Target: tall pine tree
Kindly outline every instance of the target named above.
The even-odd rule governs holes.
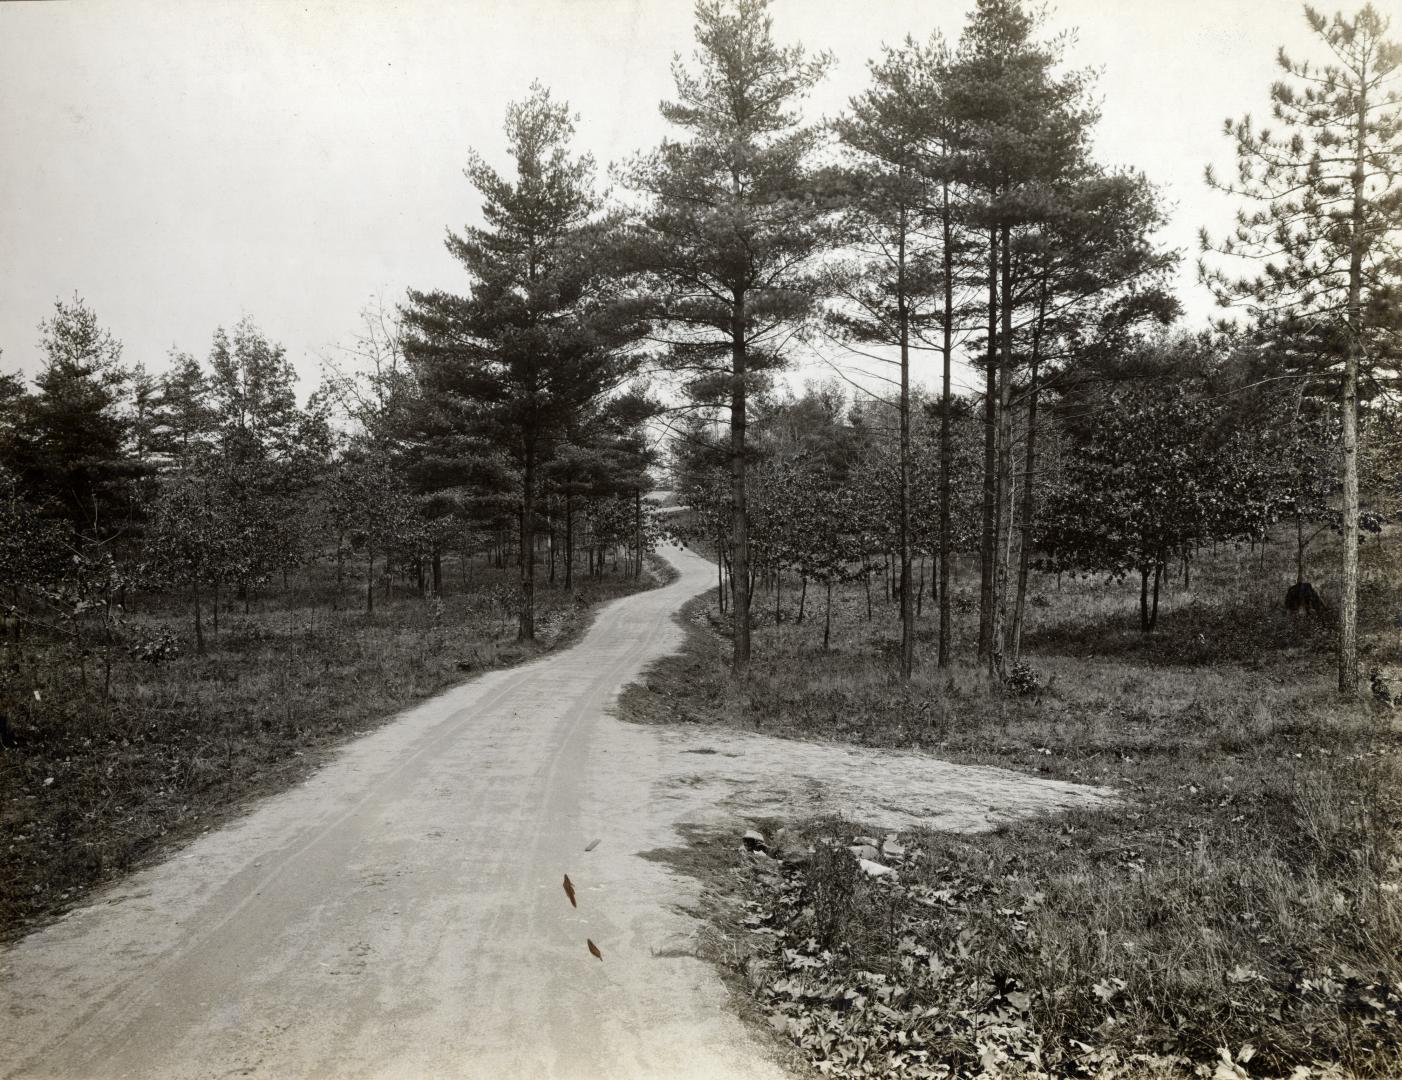
[[[899,591],[902,631],[899,670],[902,679],[910,679],[913,667],[915,606],[912,576],[911,408],[910,353],[933,333],[949,329],[950,281],[946,280],[948,232],[941,227],[947,214],[939,182],[927,168],[930,144],[940,141],[942,111],[938,85],[945,52],[938,41],[926,49],[908,39],[900,49],[887,49],[881,61],[871,63],[871,88],[852,101],[850,114],[839,119],[835,127],[848,159],[843,177],[847,200],[843,236],[856,258],[832,277],[838,302],[831,318],[847,337],[896,349],[899,369],[897,483],[896,501]]]
[[[1201,274],[1223,304],[1242,303],[1266,321],[1285,316],[1326,329],[1338,377],[1341,406],[1342,554],[1337,683],[1342,694],[1358,692],[1357,642],[1359,511],[1358,454],[1359,367],[1377,356],[1387,336],[1396,355],[1396,296],[1402,259],[1402,112],[1398,87],[1402,45],[1388,38],[1390,23],[1369,3],[1350,18],[1337,14],[1331,19],[1307,6],[1307,22],[1334,59],[1319,66],[1279,53],[1279,62],[1286,78],[1271,87],[1272,113],[1279,129],[1257,128],[1249,117],[1225,124],[1239,160],[1236,178],[1221,182],[1208,170],[1207,183],[1244,200],[1254,209],[1240,211],[1234,233],[1218,243],[1203,235],[1203,249],[1261,262],[1261,272],[1235,277],[1205,266]]]
[[[645,277],[673,368],[686,376],[689,395],[698,402],[728,405],[734,636],[733,671],[742,675],[750,660],[747,412],[750,393],[782,362],[781,347],[786,334],[812,309],[812,293],[806,269],[827,244],[823,211],[814,198],[809,164],[820,137],[818,129],[802,125],[796,107],[825,72],[828,56],[807,57],[801,46],[781,46],[774,41],[767,0],[699,0],[695,10],[697,47],[691,69],[678,60],[672,65],[677,99],[661,104],[662,116],[683,134],[635,161],[627,171],[628,183],[646,200],[632,233],[631,262]]]
[[[1044,216],[1044,189],[1082,164],[1095,112],[1086,99],[1084,73],[1058,71],[1065,43],[1064,38],[1039,39],[1041,17],[1019,0],[978,0],[947,76],[944,98],[960,132],[960,181],[969,194],[967,224],[983,233],[986,245],[987,330],[985,364],[985,441],[983,525],[980,549],[981,580],[979,654],[997,674],[1002,672],[1009,547],[1012,526],[1012,408],[1015,348],[1015,314],[1020,302],[1015,243]]]
[[[505,177],[474,153],[465,173],[483,198],[484,226],[449,235],[446,246],[468,272],[470,294],[411,291],[405,313],[405,350],[435,416],[422,418],[420,435],[472,449],[467,458],[479,457],[487,444],[504,449],[516,473],[520,498],[521,577],[519,637],[534,639],[535,545],[542,473],[578,416],[625,381],[635,364],[628,348],[642,330],[636,306],[622,301],[613,289],[608,260],[600,257],[608,228],[593,190],[594,159],[570,153],[575,124],[568,108],[537,83],[527,98],[507,109],[506,134],[515,176]]]

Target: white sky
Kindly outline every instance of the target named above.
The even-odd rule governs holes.
[[[376,294],[395,303],[409,286],[462,288],[461,271],[442,247],[444,232],[476,217],[474,193],[460,172],[469,146],[499,156],[504,107],[538,77],[581,114],[578,143],[604,165],[654,143],[664,131],[655,106],[671,93],[671,55],[691,52],[692,4],[687,0],[436,0],[315,3],[119,2],[0,5],[0,370],[38,369],[37,323],[50,314],[55,297],[81,294],[125,346],[125,358],[161,370],[172,345],[205,357],[213,330],[250,313],[270,339],[284,343],[309,389],[318,378],[319,357],[357,330],[359,309]],[[1220,124],[1227,115],[1265,114],[1277,46],[1315,56],[1299,2],[1281,0],[1059,0],[1051,25],[1079,28],[1071,62],[1101,69],[1100,159],[1142,169],[1178,205],[1165,241],[1185,250],[1182,293],[1192,323],[1211,314],[1211,301],[1193,281],[1197,228],[1224,231],[1233,205],[1202,184],[1203,165],[1233,160]],[[866,85],[866,61],[886,43],[938,29],[955,38],[973,0],[775,0],[776,36],[835,53],[838,64],[810,108],[814,116],[834,113]],[[916,379],[933,381],[934,360]]]

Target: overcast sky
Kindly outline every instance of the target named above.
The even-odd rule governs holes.
[[[504,107],[538,77],[581,115],[578,143],[605,164],[654,143],[664,132],[656,104],[671,93],[670,57],[692,52],[690,0],[440,0],[315,3],[149,3],[0,3],[0,369],[33,372],[39,364],[37,323],[50,314],[56,296],[82,295],[125,346],[125,359],[163,370],[171,346],[207,356],[212,331],[249,313],[271,339],[285,344],[309,391],[323,355],[356,331],[358,311],[375,295],[395,303],[409,287],[461,289],[461,272],[442,247],[444,231],[475,219],[475,195],[460,171],[470,146],[498,158]],[[1201,182],[1205,163],[1232,164],[1220,122],[1229,115],[1266,113],[1277,47],[1315,56],[1299,2],[1285,0],[1062,0],[1051,9],[1051,26],[1079,30],[1070,61],[1098,69],[1103,115],[1096,140],[1102,162],[1142,169],[1177,206],[1165,242],[1186,252],[1181,293],[1194,324],[1210,316],[1211,302],[1193,280],[1197,228],[1223,231],[1233,206]],[[866,62],[886,43],[939,30],[954,39],[972,0],[774,0],[776,36],[835,53],[838,64],[810,105],[814,117],[834,113],[866,85]]]

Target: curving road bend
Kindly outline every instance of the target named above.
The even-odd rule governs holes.
[[[667,550],[681,577],[671,585],[607,605],[583,640],[569,651],[456,687],[351,744],[311,779],[122,883],[71,915],[0,953],[0,1078],[115,1078],[316,1077],[628,1080],[635,1078],[778,1080],[785,1075],[766,1044],[730,1012],[721,979],[692,953],[698,924],[681,909],[693,899],[691,883],[638,853],[675,844],[679,821],[739,821],[746,812],[812,800],[858,819],[980,828],[1006,817],[1100,799],[1102,793],[989,769],[969,769],[924,759],[882,769],[876,752],[808,746],[726,732],[661,730],[624,724],[605,714],[620,687],[679,642],[676,608],[713,582],[713,566],[687,551]],[[561,887],[566,873],[576,887],[577,909]]]

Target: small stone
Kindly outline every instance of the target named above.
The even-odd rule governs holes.
[[[891,877],[895,877],[895,872],[892,868],[865,858],[859,858],[858,862],[861,869],[869,876],[874,878]]]
[[[768,845],[763,835],[755,830],[749,830],[743,834],[742,839],[743,846],[750,852],[756,851],[767,852]]]
[[[880,855],[878,849],[872,844],[861,843],[852,845],[849,848],[853,855],[860,860],[864,860],[875,861]]]

